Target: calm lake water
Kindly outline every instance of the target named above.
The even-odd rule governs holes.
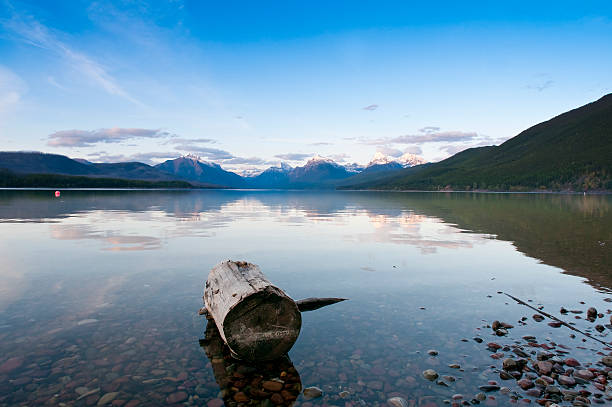
[[[596,323],[608,324],[612,282],[612,197],[606,196],[515,194],[233,191],[63,191],[60,199],[53,197],[53,191],[0,191],[0,406],[61,405],[221,405],[223,396],[229,406],[238,393],[248,381],[256,377],[285,379],[284,405],[383,406],[391,396],[404,397],[410,406],[435,406],[472,400],[491,379],[511,389],[510,393],[489,392],[482,405],[511,405],[521,399],[537,400],[518,387],[515,380],[500,380],[501,360],[493,359],[486,343],[494,341],[503,346],[525,344],[522,336],[531,335],[563,354],[569,352],[585,366],[594,366],[610,349],[565,327],[555,328],[530,318],[535,312],[499,292],[511,294],[563,319],[609,343],[612,339],[609,328],[600,333],[593,328]],[[348,301],[303,314],[302,331],[287,360],[274,365],[247,367],[225,357],[211,326],[204,342],[207,320],[196,313],[202,305],[203,286],[210,268],[224,259],[246,260],[259,265],[268,278],[295,299],[310,297],[346,297]],[[593,324],[579,314],[560,315],[560,307],[584,311],[591,305],[606,316]],[[587,384],[573,390],[588,389],[591,402],[611,403],[603,391]],[[496,319],[515,325],[505,337],[499,337],[488,327]],[[324,396],[306,401],[298,390],[312,386],[322,388]],[[433,368],[441,377],[428,382],[421,372]],[[266,399],[253,405],[274,405],[275,400]]]

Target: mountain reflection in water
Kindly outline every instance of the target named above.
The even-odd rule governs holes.
[[[60,199],[53,199],[49,191],[0,191],[0,222],[52,222],[86,213],[92,216],[116,217],[119,222],[142,216],[168,221],[163,215],[172,216],[173,225],[166,225],[165,236],[213,236],[215,229],[222,228],[245,218],[251,219],[264,216],[256,207],[264,207],[267,219],[298,225],[303,222],[348,218],[355,214],[365,214],[380,230],[377,234],[355,235],[351,239],[369,239],[419,246],[423,253],[435,251],[437,247],[470,247],[474,242],[468,239],[431,239],[419,232],[419,224],[428,218],[464,231],[488,235],[493,238],[510,242],[521,252],[568,273],[586,278],[593,286],[606,290],[612,286],[612,210],[612,197],[603,195],[513,194],[441,193],[258,191],[66,191]],[[153,250],[160,247],[164,236],[137,235],[124,235],[118,230],[97,230],[90,224],[60,224],[52,228],[52,237],[59,239],[93,239],[106,243],[100,248],[106,250]]]

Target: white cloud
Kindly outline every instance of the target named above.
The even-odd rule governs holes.
[[[47,145],[54,147],[88,147],[100,143],[117,143],[131,139],[140,138],[160,138],[169,137],[171,133],[158,129],[122,128],[107,128],[109,129],[87,130],[65,130],[56,132],[49,135]]]
[[[404,153],[408,153],[415,154],[419,155],[423,153],[422,148],[418,146],[414,145],[416,146],[410,146],[404,149]]]
[[[279,158],[283,160],[294,161],[301,161],[311,157],[314,154],[310,153],[287,153],[285,154],[278,154],[273,157],[278,158]]]
[[[87,155],[89,161],[106,163],[127,162],[141,162],[146,164],[153,165],[165,160],[177,158],[179,154],[172,152],[156,152],[138,153],[129,155],[119,154],[110,154],[105,151],[98,151],[100,152],[91,153]]]
[[[361,144],[376,145],[403,144],[420,144],[446,142],[458,142],[471,141],[478,138],[484,138],[475,132],[451,131],[437,131],[435,127],[428,127],[420,130],[421,134],[401,135],[403,136],[381,138],[377,139],[360,139]]]
[[[392,157],[398,157],[402,155],[403,154],[401,150],[387,146],[378,146],[376,150],[381,153]]]

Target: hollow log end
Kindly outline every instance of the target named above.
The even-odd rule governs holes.
[[[272,360],[287,354],[297,339],[301,328],[301,315],[295,302],[280,290],[271,286],[264,290],[253,294],[245,298],[228,313],[223,323],[224,334],[229,348],[238,358],[251,361]]]

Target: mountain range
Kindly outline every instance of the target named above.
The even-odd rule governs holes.
[[[107,163],[94,163],[81,159],[73,159],[60,155],[35,152],[0,152],[0,187],[69,186],[86,187],[89,179],[92,186],[144,187],[252,188],[303,189],[384,189],[407,190],[497,190],[502,191],[551,190],[612,190],[612,93],[598,100],[531,127],[500,145],[467,149],[437,163],[427,163],[419,157],[408,153],[396,159],[378,152],[366,167],[355,164],[341,165],[330,159],[317,156],[311,158],[304,166],[292,167],[283,162],[279,167],[271,167],[257,175],[245,177],[224,169],[218,164],[202,160],[198,156],[187,155],[152,166],[137,162]]]
[[[60,155],[35,152],[0,152],[0,175],[5,181],[0,181],[0,186],[10,187],[11,183],[7,183],[6,179],[10,178],[13,184],[19,178],[28,175],[28,181],[15,186],[31,186],[34,181],[32,175],[46,175],[45,183],[53,182],[49,175],[60,176],[64,187],[69,177],[80,177],[77,184],[82,187],[84,177],[90,178],[95,185],[100,185],[100,178],[111,180],[135,180],[155,183],[177,181],[187,182],[194,187],[216,188],[290,189],[332,189],[346,182],[360,182],[368,178],[359,178],[361,174],[393,172],[423,160],[415,156],[405,155],[397,159],[379,154],[366,166],[349,165],[345,167],[330,159],[317,156],[310,159],[304,166],[292,167],[284,162],[278,167],[271,167],[255,176],[245,177],[223,169],[216,163],[205,161],[194,155],[187,155],[152,166],[137,162],[109,163],[93,163],[83,159],[73,159]],[[140,182],[139,186],[147,185]]]

